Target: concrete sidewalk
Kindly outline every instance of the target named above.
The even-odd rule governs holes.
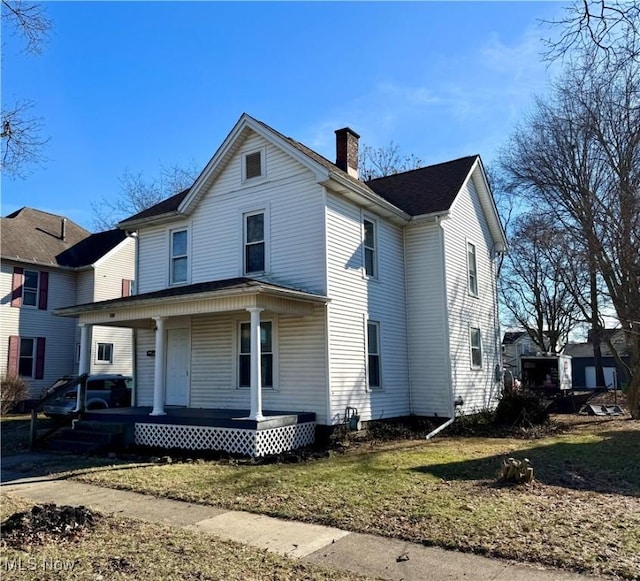
[[[225,539],[229,539],[296,559],[329,567],[387,579],[410,581],[496,580],[513,581],[593,581],[599,578],[549,569],[544,569],[391,539],[346,531],[335,528],[280,519],[248,513],[153,497],[131,492],[104,488],[67,480],[58,480],[45,476],[27,477],[17,469],[26,463],[36,465],[52,456],[48,455],[30,454],[2,459],[2,493],[12,493],[40,502],[51,502],[63,505],[83,505],[107,514],[116,514],[198,531]]]

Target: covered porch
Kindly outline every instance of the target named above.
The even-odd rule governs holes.
[[[316,307],[325,305],[328,299],[319,295],[258,280],[242,278],[195,284],[58,310],[57,315],[78,317],[81,334],[79,373],[88,371],[91,348],[91,330],[93,325],[107,325],[128,327],[142,331],[152,341],[153,349],[145,348],[142,362],[146,367],[146,376],[140,377],[140,360],[136,366],[134,380],[139,391],[143,378],[146,388],[144,399],[135,393],[132,408],[83,411],[79,424],[114,423],[127,425],[127,440],[135,445],[198,450],[210,449],[255,456],[278,453],[311,444],[314,440],[316,417],[314,411],[298,407],[284,392],[280,393],[277,408],[263,409],[263,378],[261,344],[264,336],[261,332],[262,317],[311,318]],[[204,321],[203,316],[210,317],[215,315],[249,319],[242,327],[247,334],[241,356],[234,355],[236,362],[242,360],[242,383],[237,378],[228,389],[218,391],[218,397],[228,399],[203,406],[191,391],[193,365],[191,353],[195,342],[190,331],[183,344],[188,360],[186,378],[188,394],[184,405],[177,407],[166,399],[174,380],[169,372],[170,349],[167,340],[173,321],[188,319]],[[83,406],[78,394],[78,410]]]

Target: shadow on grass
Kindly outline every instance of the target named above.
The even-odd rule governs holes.
[[[514,452],[512,456],[519,459],[528,458],[534,468],[536,480],[545,484],[579,490],[634,496],[640,496],[640,431],[610,431],[599,434],[605,439],[596,442],[584,443],[559,442],[551,444],[542,444]],[[477,459],[434,465],[415,467],[414,471],[428,474],[447,480],[465,480],[488,479],[496,481],[503,459],[508,456],[503,454]]]

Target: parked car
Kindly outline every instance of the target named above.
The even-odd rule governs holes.
[[[119,374],[98,374],[87,376],[87,388],[85,400],[85,409],[90,410],[124,407],[130,407],[132,396],[132,377]],[[77,403],[77,392],[81,378],[77,376],[67,376],[59,379],[48,389],[44,396],[45,397],[58,393],[57,397],[46,403],[43,408],[44,414],[49,417],[66,417],[72,415]]]

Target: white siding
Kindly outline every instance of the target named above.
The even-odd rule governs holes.
[[[451,417],[451,407],[448,338],[447,332],[442,231],[438,223],[423,223],[406,228],[405,237],[406,253],[408,330],[409,357],[410,365],[412,411],[415,415]]]
[[[221,173],[211,188],[198,203],[188,220],[161,227],[142,229],[139,234],[139,294],[168,287],[169,243],[169,231],[178,227],[187,227],[189,231],[189,283],[197,283],[243,276],[243,212],[265,209],[268,216],[267,235],[269,246],[270,270],[262,277],[271,281],[301,287],[309,291],[325,292],[322,188],[316,182],[312,173],[281,150],[255,134],[247,140]],[[266,179],[241,182],[241,162],[243,152],[264,146],[266,154]]]
[[[94,326],[92,330],[92,348],[90,362],[90,373],[120,373],[126,375],[131,375],[133,371],[132,348],[132,330],[125,328],[98,326]],[[98,343],[109,343],[113,344],[113,359],[112,363],[99,362],[97,359],[98,353]]]
[[[155,291],[165,288],[168,283],[169,257],[168,230],[162,227],[154,227],[140,230],[138,237],[138,278],[136,282],[137,294]]]
[[[328,291],[331,302],[328,307],[330,364],[331,424],[343,421],[346,406],[357,407],[362,420],[376,419],[406,415],[410,413],[403,255],[403,234],[401,229],[388,223],[382,218],[376,217],[378,280],[365,278],[363,270],[362,228],[362,213],[360,207],[329,193],[326,212]],[[365,332],[367,319],[380,322],[382,389],[368,390],[366,378],[366,345]]]
[[[277,337],[277,368],[276,389],[263,389],[263,409],[281,411],[306,411],[316,413],[318,422],[326,422],[326,368],[324,307],[317,306],[312,317],[277,316],[268,312],[262,312],[261,319],[273,321],[274,333]],[[190,407],[201,408],[237,408],[249,410],[249,389],[237,387],[237,329],[240,321],[249,321],[249,313],[240,315],[229,314],[194,316],[191,322],[191,370]],[[138,405],[151,405],[153,398],[153,357],[146,357],[146,351],[155,347],[153,334],[143,330],[138,336]]]
[[[122,297],[122,280],[125,279],[133,280],[135,275],[135,240],[132,238],[126,238],[115,248],[97,262],[94,269],[95,275],[94,293],[93,301],[99,301]]]
[[[491,256],[493,242],[472,179],[470,179],[460,192],[452,208],[450,219],[444,221],[449,323],[454,396],[464,398],[463,412],[471,412],[495,405],[499,392],[500,383],[495,380],[495,368],[500,365],[500,340],[497,320],[495,266]],[[467,242],[475,243],[478,278],[478,297],[471,296],[467,289]],[[482,369],[471,369],[471,361],[469,331],[470,327],[480,328],[482,339]]]
[[[76,280],[77,284],[76,289],[76,294],[75,303],[77,305],[90,303],[94,301],[94,276],[93,269],[86,269],[77,273]]]
[[[153,406],[153,393],[154,373],[155,357],[147,355],[148,352],[155,350],[155,332],[150,329],[138,329],[136,332],[136,371],[134,395],[135,405],[140,406]]]
[[[23,264],[2,262],[0,278],[0,288],[1,298],[0,307],[1,317],[0,340],[0,374],[4,375],[7,371],[8,357],[8,343],[10,334],[27,338],[46,337],[44,376],[41,380],[29,379],[30,397],[38,397],[44,388],[49,387],[58,377],[75,372],[75,339],[76,319],[54,317],[51,310],[68,306],[75,300],[76,293],[75,272],[47,269]],[[48,310],[41,310],[33,307],[11,308],[11,294],[13,269],[14,265],[41,271],[46,269],[49,273]]]

